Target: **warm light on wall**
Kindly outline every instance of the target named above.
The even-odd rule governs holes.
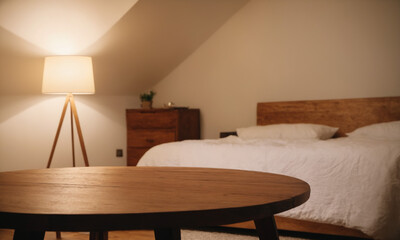
[[[0,26],[41,48],[46,50],[53,54],[60,55],[69,55],[78,54],[83,50],[88,47],[101,37],[132,7],[139,0],[120,0],[116,1],[104,0],[28,0],[2,0],[0,3]]]

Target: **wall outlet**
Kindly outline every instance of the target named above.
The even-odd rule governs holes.
[[[116,157],[123,157],[123,150],[121,149],[116,149]]]

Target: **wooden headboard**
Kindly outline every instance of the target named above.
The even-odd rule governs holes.
[[[283,102],[263,102],[257,104],[257,125],[264,125],[282,123],[312,123],[328,125],[335,127],[339,127],[339,132],[334,136],[339,137],[360,127],[376,123],[400,120],[400,97],[385,97],[381,98],[368,98],[348,99],[326,100],[295,101]]]

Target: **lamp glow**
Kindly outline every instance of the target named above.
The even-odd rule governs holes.
[[[48,162],[47,167],[48,169],[50,167],[54,154],[60,132],[68,105],[70,105],[71,119],[71,133],[73,166],[75,167],[74,133],[73,129],[75,120],[77,130],[80,143],[85,164],[85,166],[89,166],[88,159],[76,107],[73,94],[95,94],[92,61],[91,57],[79,56],[54,56],[45,58],[42,88],[42,93],[67,94],[60,120],[57,130]]]
[[[42,88],[42,93],[65,94],[65,93],[82,94],[94,94],[95,92],[93,72],[92,61],[91,57],[79,56],[55,56],[51,57],[46,57],[45,59]]]
[[[55,55],[70,55],[79,54],[84,51],[99,39],[120,20],[131,7],[135,5],[138,0],[120,0],[116,1],[104,0],[9,0],[0,0],[0,26],[31,43]]]

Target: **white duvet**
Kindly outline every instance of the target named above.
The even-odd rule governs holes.
[[[139,162],[138,166],[170,166],[203,167],[238,169],[260,171],[287,175],[302,179],[311,185],[311,195],[309,200],[301,206],[280,214],[282,216],[333,224],[358,229],[370,236],[379,239],[389,240],[400,239],[400,141],[387,141],[367,139],[343,138],[322,141],[316,140],[242,140],[237,137],[231,136],[227,138],[215,140],[189,140],[159,145],[149,150]]]

